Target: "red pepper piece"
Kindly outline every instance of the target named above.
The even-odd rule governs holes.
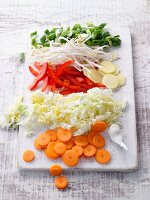
[[[41,70],[41,67],[39,62],[34,62],[34,66],[38,69]]]
[[[67,74],[80,76],[83,75],[82,73],[76,70],[76,71],[70,68],[66,68],[62,70],[67,73]]]
[[[107,88],[104,84],[100,83],[95,83],[95,87],[98,87]]]
[[[29,85],[28,89],[30,90],[34,90],[40,81],[44,79],[46,75],[48,67],[48,63],[46,62],[41,65],[42,67],[41,71],[38,77],[34,79],[33,83],[30,85]]]
[[[39,77],[39,73],[35,70],[34,71],[34,67],[33,69],[30,65],[29,68],[29,69],[32,74],[37,77],[38,75]]]
[[[67,89],[69,90],[64,90],[60,92],[60,94],[65,95],[71,94],[75,92],[72,90]]]
[[[66,78],[71,81],[74,85],[80,86],[82,88],[88,89],[93,88],[91,86],[84,84],[79,83],[75,78],[68,75],[66,75]]]
[[[80,77],[76,77],[76,79],[79,83],[83,83],[85,81],[84,78]]]
[[[41,89],[42,92],[45,91],[48,85],[48,77],[46,77],[44,81],[44,84]]]
[[[59,66],[57,70],[56,71],[56,76],[58,77],[62,74],[64,69],[74,63],[74,60],[69,60],[64,63],[60,65]]]
[[[94,84],[89,78],[85,77],[85,79],[88,85],[91,86]]]

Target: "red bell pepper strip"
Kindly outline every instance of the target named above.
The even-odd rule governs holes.
[[[74,77],[67,75],[66,74],[66,78],[71,81],[74,85],[77,85],[81,87],[79,88],[83,88],[88,89],[93,88],[91,86],[84,84],[79,83]]]
[[[67,74],[81,76],[82,74],[82,73],[76,70],[76,71],[72,69],[66,68],[62,70],[67,73]]]
[[[95,83],[95,87],[98,87],[107,88],[104,84],[100,83]]]
[[[61,74],[62,74],[64,69],[74,63],[74,60],[69,60],[64,63],[60,65],[59,66],[56,71],[56,73],[55,73],[58,78]]]
[[[32,74],[37,77],[38,75],[39,77],[39,74],[35,69],[30,66],[29,65],[29,69]]]
[[[84,78],[80,77],[76,77],[76,79],[79,83],[83,83],[85,81]]]
[[[93,85],[93,83],[89,78],[85,77],[85,79],[88,85],[91,86]]]
[[[44,81],[44,84],[41,89],[42,92],[45,91],[48,85],[48,76],[47,76]]]
[[[48,63],[46,62],[41,65],[42,67],[41,71],[38,77],[34,79],[33,83],[29,85],[28,89],[30,90],[34,90],[40,81],[44,79],[47,73],[48,65]]]
[[[34,66],[38,69],[41,70],[41,67],[39,62],[34,62]]]
[[[64,90],[60,92],[59,93],[63,95],[67,95],[75,92],[72,90],[67,89],[69,90]]]

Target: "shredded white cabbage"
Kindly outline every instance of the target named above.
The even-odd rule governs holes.
[[[65,96],[59,94],[55,94],[51,92],[49,94],[45,94],[39,91],[32,93],[32,102],[30,106],[29,116],[21,123],[24,127],[26,127],[30,134],[32,132],[33,128],[43,125],[50,129],[55,129],[59,127],[63,127],[64,128],[73,130],[74,135],[80,135],[85,133],[90,130],[91,125],[97,121],[104,120],[109,126],[114,123],[118,123],[119,118],[123,110],[124,106],[123,102],[116,99],[112,96],[112,92],[109,90],[103,90],[98,88],[94,88],[85,93],[76,93]]]
[[[0,124],[1,127],[8,128],[15,128],[13,129],[17,128],[19,121],[20,123],[21,117],[26,115],[26,107],[24,103],[23,102],[23,97],[21,96],[19,96],[16,100],[14,104],[15,105],[12,105],[4,115],[4,117],[5,118],[1,119]]]

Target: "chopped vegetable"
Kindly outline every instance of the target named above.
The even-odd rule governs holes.
[[[21,96],[17,98],[15,103],[13,103],[15,104],[11,106],[6,113],[5,115],[4,113],[4,120],[3,118],[0,122],[0,126],[3,127],[10,128],[14,128],[14,129],[18,127],[18,123],[22,120],[21,118],[27,115],[25,103],[24,105],[23,100],[23,96],[22,98]]]
[[[78,161],[78,155],[76,151],[71,150],[67,150],[64,154],[62,158],[62,159],[65,164],[66,165],[70,167],[72,167],[76,165],[77,165]]]
[[[60,189],[65,189],[68,185],[68,181],[66,177],[64,176],[57,176],[54,181],[57,188]]]
[[[69,141],[72,137],[72,132],[69,130],[63,128],[59,128],[57,131],[57,135],[59,140],[65,142]]]
[[[49,170],[51,175],[56,176],[60,176],[62,173],[62,167],[61,166],[57,164],[53,164],[50,168]]]
[[[47,146],[50,142],[50,136],[47,134],[44,133],[40,135],[37,139],[38,144],[43,148],[46,148]]]
[[[34,152],[30,150],[26,150],[25,152],[24,150],[23,156],[23,160],[26,162],[32,162],[30,161],[34,160],[35,156]]]
[[[58,142],[50,142],[47,147],[45,151],[46,156],[51,159],[55,159],[59,157],[59,156],[54,150],[54,148],[57,143]]]
[[[93,140],[94,136],[98,134],[98,132],[90,131],[88,134],[88,139],[90,144],[93,144]]]
[[[67,148],[64,143],[58,142],[54,147],[54,151],[59,155],[60,155],[64,154],[67,149]]]
[[[96,123],[91,126],[91,131],[94,132],[103,132],[107,129],[108,125],[107,126],[106,122],[102,121],[97,121]]]
[[[44,33],[46,33],[39,39],[37,36],[37,31],[34,32],[30,34],[32,41],[32,46],[36,48],[42,48],[40,47],[50,46],[50,41],[54,41],[52,42],[56,45],[60,45],[65,43],[67,41],[61,38],[63,37],[66,38],[69,40],[73,38],[77,39],[78,42],[83,42],[83,41],[89,46],[101,46],[105,45],[110,46],[120,46],[121,42],[121,41],[118,35],[114,36],[113,36],[105,29],[106,23],[103,23],[97,26],[96,26],[92,24],[88,24],[85,26],[81,26],[80,24],[76,24],[72,27],[62,28],[64,27],[58,28],[54,28],[50,30],[46,29]]]
[[[112,62],[108,61],[104,61],[100,63],[103,68],[102,68],[99,70],[105,73],[112,73],[116,71],[116,67]]]
[[[34,142],[34,147],[38,150],[42,150],[43,149],[38,142],[38,140],[37,138]]]
[[[72,150],[76,152],[77,153],[79,157],[83,154],[83,148],[80,146],[76,145],[72,147]]]
[[[90,144],[86,146],[85,146],[83,150],[84,157],[85,156],[90,157],[95,155],[96,151],[96,147]]]
[[[109,126],[114,123],[118,123],[118,120],[123,111],[124,105],[124,101],[119,101],[113,97],[111,91],[107,90],[102,90],[98,88],[94,88],[87,91],[87,93],[75,93],[64,97],[63,95],[50,93],[47,95],[39,91],[32,93],[32,102],[29,106],[30,110],[29,111],[29,116],[24,119],[20,124],[22,124],[30,134],[34,127],[39,125],[42,126],[48,125],[49,129],[55,129],[61,127],[65,129],[71,129],[73,135],[81,135],[85,133],[90,131],[92,125],[100,121],[104,121]],[[71,134],[65,134],[69,132],[61,131],[58,138],[62,141],[69,141],[71,138]]]
[[[50,141],[53,142],[57,140],[57,132],[54,130],[48,130],[44,133],[47,134],[50,136]]]
[[[105,145],[105,141],[104,137],[98,134],[94,136],[93,139],[93,145],[96,147],[103,148]]]
[[[103,149],[100,149],[96,151],[95,157],[96,161],[100,163],[101,164],[106,164],[110,161],[111,157],[109,152],[108,151]]]
[[[118,87],[119,83],[119,82],[116,76],[110,74],[108,75],[104,75],[103,80],[102,78],[102,82],[105,86],[106,85],[107,88],[112,89],[116,89]]]
[[[89,143],[87,135],[83,135],[79,136],[76,136],[74,141],[76,145],[84,147],[85,146]]]
[[[121,86],[125,85],[126,80],[124,76],[120,73],[116,76],[119,82],[119,86]]]

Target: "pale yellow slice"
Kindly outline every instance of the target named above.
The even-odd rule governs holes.
[[[109,74],[108,75],[104,75],[102,79],[102,82],[107,88],[112,89],[116,89],[118,87],[119,83],[118,79],[115,75]]]
[[[85,76],[86,76],[95,83],[101,83],[102,81],[102,76],[99,72],[99,71],[95,69],[91,69],[89,70],[83,69],[83,72]]]
[[[111,73],[115,72],[116,70],[116,64],[115,66],[112,62],[108,61],[104,61],[99,64],[104,68],[100,68],[100,72],[101,71],[108,74]]]
[[[115,77],[117,77],[119,84],[119,86],[121,86],[125,85],[126,81],[126,78],[120,73]]]
[[[117,75],[118,75],[120,71],[118,67],[116,65],[116,69],[114,73],[112,74]]]

